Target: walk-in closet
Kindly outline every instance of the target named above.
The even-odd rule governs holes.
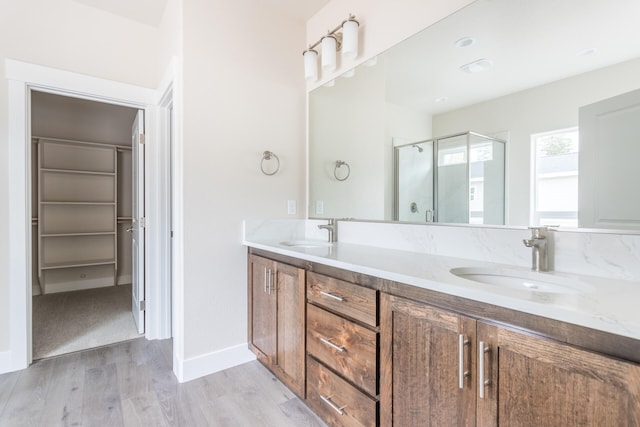
[[[33,284],[32,325],[33,358],[38,359],[104,345],[137,337],[138,333],[131,311],[132,257],[132,239],[131,235],[133,199],[132,128],[138,109],[60,95],[34,91],[31,96],[32,171],[32,248]]]

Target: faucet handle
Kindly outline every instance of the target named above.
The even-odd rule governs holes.
[[[532,231],[531,232],[532,238],[538,238],[545,237],[548,230],[548,226],[531,226],[527,228]]]

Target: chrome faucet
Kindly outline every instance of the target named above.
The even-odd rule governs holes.
[[[541,226],[543,227],[529,227],[532,234],[530,239],[523,239],[523,242],[526,247],[532,248],[532,271],[548,271],[548,256],[547,245],[548,241],[547,236],[547,227]]]
[[[331,243],[337,242],[338,238],[338,221],[332,218],[328,220],[328,224],[324,225],[318,225],[317,227],[320,229],[324,229],[328,230],[328,241]]]

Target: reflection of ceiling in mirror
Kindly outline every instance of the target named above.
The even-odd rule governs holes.
[[[433,114],[437,114],[624,61],[640,56],[640,26],[637,21],[640,14],[640,0],[491,0],[479,0],[474,3],[395,47],[384,55],[387,69],[387,100],[392,103],[406,106]],[[466,73],[459,68],[480,59],[488,59],[493,64],[489,69],[476,73]],[[465,37],[473,38],[474,42],[467,47],[457,48],[455,42]],[[584,54],[587,49],[596,49],[592,54]]]

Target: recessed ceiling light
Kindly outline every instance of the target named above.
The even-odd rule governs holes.
[[[587,48],[576,52],[575,56],[580,57],[588,56],[593,54],[597,52],[597,49],[595,48]]]
[[[447,101],[449,99],[446,97],[439,97],[434,100],[435,103],[443,103]]]
[[[473,38],[469,37],[463,37],[455,42],[455,46],[459,48],[462,48],[467,47],[475,43],[475,41]]]
[[[492,67],[493,63],[491,60],[483,58],[467,64],[460,66],[460,69],[468,73],[472,74],[481,72],[486,70]]]

